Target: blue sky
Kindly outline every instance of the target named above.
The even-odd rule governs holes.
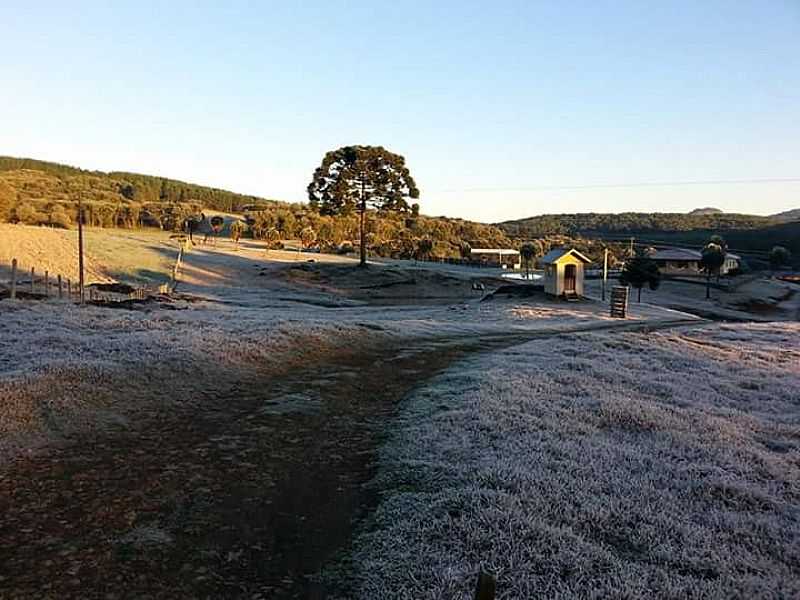
[[[514,2],[180,2],[0,2],[0,154],[48,159],[100,170],[120,169],[161,175],[279,199],[304,200],[307,182],[325,151],[348,143],[379,144],[404,155],[421,189],[422,212],[494,221],[552,212],[686,211],[701,205],[761,214],[800,207],[800,182],[678,186],[561,188],[612,184],[800,178],[800,4],[797,0]]]

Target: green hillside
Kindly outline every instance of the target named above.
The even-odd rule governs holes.
[[[791,251],[795,260],[800,259],[800,221],[786,222],[775,216],[767,217],[706,211],[694,211],[688,214],[680,213],[561,214],[545,215],[496,224],[510,237],[517,240],[543,238],[556,235],[618,241],[633,238],[640,244],[665,244],[692,247],[700,247],[706,243],[711,235],[722,235],[732,249],[758,257],[764,255],[775,245],[785,246]]]
[[[324,250],[332,250],[344,243],[356,240],[358,235],[358,220],[355,215],[333,217],[320,215],[305,204],[283,202],[201,186],[161,177],[121,172],[88,171],[69,166],[30,159],[0,157],[0,220],[58,227],[72,227],[77,220],[77,201],[82,198],[86,224],[93,226],[130,228],[155,227],[170,230],[180,228],[185,218],[206,209],[246,214],[253,237],[268,239],[296,239],[305,229],[310,229],[317,245]],[[497,227],[464,220],[419,215],[381,214],[373,213],[368,221],[368,242],[371,253],[408,259],[416,254],[420,240],[431,240],[433,248],[430,256],[454,258],[461,256],[466,247],[512,247],[512,241]]]
[[[723,231],[737,229],[756,229],[776,224],[779,221],[771,217],[714,212],[672,213],[604,213],[550,214],[499,223],[496,225],[512,236],[533,238],[556,234],[565,235],[606,234],[653,232]]]
[[[24,158],[0,157],[0,220],[17,220],[32,224],[48,224],[58,226],[68,226],[75,221],[77,214],[77,202],[80,197],[86,204],[87,224],[106,227],[133,227],[142,224],[163,226],[170,229],[187,215],[201,207],[223,211],[234,211],[246,205],[264,207],[277,205],[276,201],[231,192],[160,177],[121,172],[89,171],[70,166]]]

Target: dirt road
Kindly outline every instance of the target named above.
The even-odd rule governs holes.
[[[0,598],[229,598],[326,598],[328,592],[307,578],[348,540],[354,522],[374,503],[362,486],[372,475],[372,463],[385,420],[405,393],[472,348],[468,345],[427,344],[405,351],[386,345],[344,354],[273,380],[244,381],[201,409],[159,417],[131,431],[83,437],[30,459],[19,459],[0,474]]]

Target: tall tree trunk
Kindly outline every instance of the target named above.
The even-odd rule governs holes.
[[[366,267],[366,251],[365,228],[366,202],[365,180],[362,178],[361,185],[361,195],[360,218],[360,267]]]
[[[707,272],[706,298],[706,299],[710,299],[710,290],[711,272],[709,269]]]

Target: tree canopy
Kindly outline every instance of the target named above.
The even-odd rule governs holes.
[[[393,153],[380,146],[370,146],[354,145],[327,152],[307,188],[310,205],[322,215],[346,215],[358,210],[360,214],[361,265],[366,264],[365,213],[370,208],[385,211],[407,212],[411,209],[407,200],[419,198],[419,191],[401,155]]]
[[[658,289],[661,281],[661,275],[657,263],[645,254],[641,253],[626,261],[619,278],[620,282],[624,285],[628,285],[638,290],[638,301],[641,302],[641,290],[646,285],[652,290]]]
[[[791,260],[791,254],[789,250],[782,246],[774,246],[769,253],[769,261],[772,268],[776,269],[790,264]]]
[[[701,258],[700,263],[701,269],[705,271],[707,280],[706,287],[706,298],[710,298],[710,282],[712,274],[719,274],[720,270],[725,262],[725,256],[726,252],[725,247],[712,238],[712,240],[705,246],[701,252]]]

